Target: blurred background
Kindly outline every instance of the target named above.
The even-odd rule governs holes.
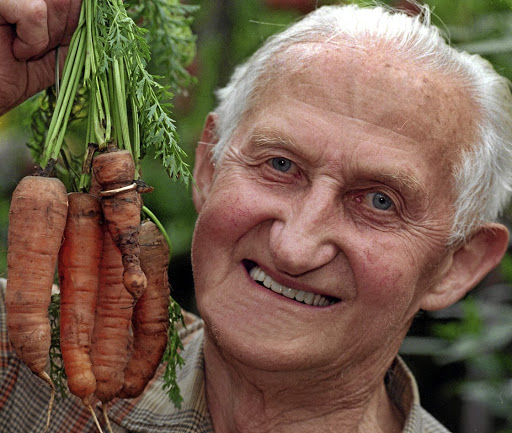
[[[454,433],[512,433],[512,255],[510,250],[501,265],[465,299],[450,309],[432,314],[419,314],[402,348],[402,354],[418,379],[422,404]],[[194,16],[192,27],[198,49],[187,69],[194,78],[192,85],[175,94],[173,111],[182,144],[188,155],[188,163],[192,165],[195,144],[199,138],[205,117],[215,106],[214,90],[225,85],[234,67],[249,56],[266,38],[315,8],[327,4],[344,2],[308,0],[188,0],[187,4],[201,6]],[[443,31],[454,46],[486,57],[502,75],[512,79],[512,0],[425,0],[434,11],[434,21]],[[189,253],[192,233],[196,216],[191,199],[191,188],[169,179],[160,168],[160,163],[148,155],[143,163],[143,179],[156,189],[144,197],[145,205],[155,213],[167,230],[173,245],[170,275],[174,298],[186,309],[195,311]],[[6,253],[9,203],[11,194],[19,180],[32,172],[34,165],[26,143],[29,138],[34,101],[29,101],[0,118],[0,276],[6,276]],[[387,0],[388,4],[414,12],[414,7],[405,1]],[[165,77],[166,71],[161,69],[161,62],[151,64],[152,72]],[[512,212],[504,216],[504,222],[510,227]]]

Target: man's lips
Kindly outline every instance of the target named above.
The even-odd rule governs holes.
[[[248,261],[244,261],[244,264],[251,278],[259,284],[271,290],[276,293],[298,302],[313,306],[324,307],[339,302],[340,299],[311,292],[302,290],[294,289],[283,285],[274,280],[261,269],[256,263]]]

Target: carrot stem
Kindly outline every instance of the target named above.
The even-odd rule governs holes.
[[[82,37],[80,41],[78,56],[78,68],[74,69],[70,80],[71,89],[68,93],[68,98],[66,101],[66,107],[63,113],[58,113],[63,116],[61,121],[62,127],[61,127],[54,145],[53,146],[53,151],[50,156],[50,158],[57,159],[59,155],[66,131],[66,128],[73,105],[74,99],[78,89],[80,76],[79,74],[85,60],[85,45]]]
[[[60,84],[61,88],[56,103],[55,112],[58,115],[52,117],[45,143],[41,163],[42,168],[45,168],[51,158],[57,159],[61,148],[63,137],[67,124],[78,86],[78,82],[85,57],[85,53],[83,37],[83,30],[85,11],[82,7],[79,25],[72,38],[71,47],[65,63],[62,82]],[[61,135],[62,139],[59,144],[54,140]],[[77,81],[76,86],[74,81]]]
[[[165,229],[154,213],[149,210],[146,206],[142,206],[142,211],[152,220],[162,233],[168,245],[169,249],[169,254],[171,258],[172,255],[172,244],[170,239]]]
[[[139,114],[135,98],[131,94],[130,100],[132,112],[133,126],[133,152],[135,167],[135,173],[136,180],[139,176],[140,166],[140,158],[141,154],[140,147],[140,142],[141,138],[140,135]]]
[[[128,119],[126,107],[126,96],[123,90],[124,88],[124,64],[122,59],[114,59],[113,64],[113,70],[114,90],[116,99],[117,117],[119,122],[117,126],[117,133],[122,136],[123,148],[129,151],[133,156],[130,140]]]

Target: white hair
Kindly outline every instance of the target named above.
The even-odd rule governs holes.
[[[454,76],[466,88],[478,107],[477,143],[459,143],[462,150],[461,158],[454,168],[453,179],[455,198],[452,231],[449,244],[460,243],[485,222],[495,221],[507,205],[512,189],[512,98],[509,81],[495,72],[491,64],[479,56],[457,51],[446,42],[437,27],[431,25],[430,10],[427,5],[418,6],[420,14],[412,16],[381,6],[369,8],[352,5],[341,6],[325,6],[318,9],[282,32],[270,38],[247,62],[236,69],[227,86],[217,92],[219,104],[215,111],[218,117],[216,133],[218,140],[212,151],[212,160],[218,161],[236,129],[254,101],[259,89],[264,88],[266,81],[273,79],[268,72],[274,58],[293,44],[308,42],[325,42],[335,39],[357,46],[384,45],[390,53],[400,56],[410,62],[422,65],[433,71]],[[285,68],[296,68],[301,59],[294,59],[295,64],[287,64]]]

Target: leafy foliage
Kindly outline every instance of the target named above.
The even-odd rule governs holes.
[[[178,334],[176,325],[180,323],[184,328],[185,324],[181,309],[177,302],[171,297],[169,307],[169,312],[170,324],[168,332],[168,342],[166,350],[162,359],[162,362],[166,364],[163,379],[164,377],[164,390],[166,390],[169,397],[176,407],[180,409],[183,399],[180,393],[180,389],[177,383],[177,367],[181,368],[184,364],[184,361],[180,354],[180,350],[182,350],[183,346]]]
[[[28,143],[37,161],[45,168],[52,159],[64,165],[60,172],[76,178],[82,171],[81,164],[90,141],[102,148],[114,140],[119,147],[132,151],[137,166],[150,149],[154,150],[155,157],[160,158],[163,168],[170,177],[180,178],[187,185],[190,178],[189,166],[184,161],[186,154],[179,145],[175,123],[171,115],[171,104],[172,94],[167,86],[159,83],[158,78],[147,71],[151,56],[148,43],[154,43],[156,55],[161,57],[156,61],[168,67],[169,82],[175,91],[192,81],[185,67],[191,60],[195,52],[195,45],[190,28],[192,18],[189,14],[196,8],[180,5],[174,0],[169,0],[130,2],[131,12],[141,22],[153,23],[148,30],[139,27],[128,13],[125,4],[119,0],[89,0],[84,2],[78,27],[73,37],[65,66],[59,94],[49,89],[41,98],[38,109],[33,116],[33,136]],[[66,140],[67,127],[77,120],[83,121],[86,116],[85,144],[78,156]],[[79,182],[79,190],[87,187],[87,178],[82,176]]]
[[[178,0],[141,0],[137,1],[128,1],[128,13],[136,23],[147,29],[146,38],[148,46],[152,47],[152,57],[158,61],[153,63],[159,65],[159,71],[165,72],[165,80],[172,92],[176,93],[191,84],[192,79],[186,68],[192,61],[195,55],[195,37],[191,32],[192,17],[198,10],[197,6],[181,4]]]
[[[62,355],[60,347],[60,294],[54,294],[51,298],[51,302],[49,308],[49,316],[51,331],[50,360],[50,376],[56,388],[57,393],[64,399],[68,396],[66,381],[66,375],[63,364]]]
[[[31,128],[32,134],[27,143],[33,158],[38,164],[42,155],[47,131],[50,123],[52,114],[55,106],[55,95],[54,88],[50,87],[46,91],[42,92],[37,96],[38,100],[37,107],[34,111],[31,118]]]
[[[444,318],[441,322],[433,321],[432,326],[431,337],[408,336],[402,348],[402,354],[431,355],[437,364],[442,365],[457,363],[463,363],[471,374],[451,387],[463,400],[478,401],[487,408],[510,429],[512,429],[512,417],[509,410],[512,405],[512,355],[509,349],[512,344],[512,306],[506,302],[487,300],[474,296],[468,296],[464,301],[444,312],[432,313],[435,319]],[[487,288],[486,290],[511,290],[508,285]],[[446,320],[447,315],[451,320]]]

